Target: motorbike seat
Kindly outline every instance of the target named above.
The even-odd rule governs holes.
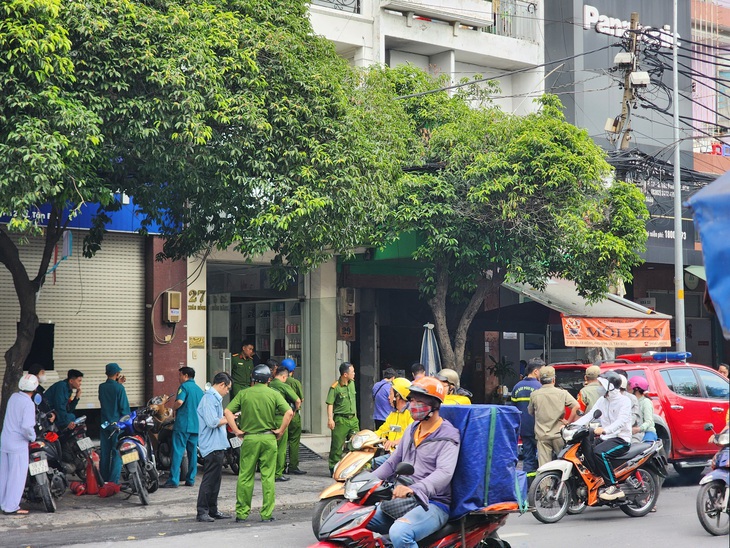
[[[451,534],[461,532],[461,519],[465,520],[464,528],[468,528],[473,523],[478,521],[483,523],[485,519],[483,515],[478,515],[468,515],[462,518],[448,521],[441,529],[424,538],[418,542],[419,547],[431,546],[437,544],[438,541]]]
[[[629,449],[625,454],[615,457],[610,457],[610,461],[620,462],[627,461],[637,456],[652,446],[652,443],[648,442],[643,442],[639,443],[632,443],[629,448]]]

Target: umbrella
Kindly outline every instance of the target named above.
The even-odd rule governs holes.
[[[705,266],[707,286],[711,298],[715,306],[716,313],[726,339],[730,339],[730,248],[727,244],[727,236],[730,231],[730,170],[715,181],[693,195],[688,202],[693,211],[694,220],[699,230]]]
[[[427,376],[433,375],[441,369],[441,362],[439,350],[435,335],[433,331],[434,325],[430,323],[424,325],[425,328],[421,346],[420,363],[424,365]]]

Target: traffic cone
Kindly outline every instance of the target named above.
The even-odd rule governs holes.
[[[96,473],[98,469],[99,458],[96,452],[92,450],[91,459],[87,462],[86,473],[86,494],[95,495],[99,493],[99,485],[96,478]]]

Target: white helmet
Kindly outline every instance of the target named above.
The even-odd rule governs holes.
[[[22,376],[18,384],[19,391],[32,392],[36,390],[39,384],[37,376],[30,374],[26,374]]]

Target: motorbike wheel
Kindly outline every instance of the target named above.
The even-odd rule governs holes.
[[[343,496],[338,496],[321,500],[315,505],[315,510],[312,519],[312,529],[316,538],[319,538],[319,532],[322,524],[330,515],[333,512],[341,505],[346,502]]]
[[[159,442],[158,449],[156,454],[158,466],[159,470],[169,470],[171,463],[171,447],[168,443],[164,442]]]
[[[644,516],[650,512],[657,502],[660,490],[660,484],[656,475],[648,470],[640,468],[630,477],[635,481],[639,482],[635,475],[638,471],[642,479],[641,483],[645,489],[645,494],[632,497],[627,497],[627,503],[620,506],[621,510],[627,515],[631,517],[640,517]]]
[[[571,497],[571,502],[568,508],[567,513],[569,515],[576,515],[580,514],[587,508],[587,504],[585,500],[578,500],[576,501],[574,497]]]
[[[702,526],[709,534],[716,536],[727,535],[730,531],[730,515],[723,511],[723,504],[727,487],[725,483],[718,480],[702,485],[697,497],[696,504],[697,515]]]
[[[159,475],[156,468],[150,460],[145,463],[146,483],[148,493],[153,493],[157,491],[159,487]]]
[[[149,495],[140,475],[140,469],[137,462],[134,462],[128,465],[128,474],[129,480],[134,491],[139,497],[142,505],[149,505]]]
[[[48,482],[47,482],[39,486],[40,493],[44,508],[47,513],[54,513],[56,510],[56,506],[55,501],[51,493],[50,486]]]
[[[240,448],[236,448],[234,449],[230,449],[230,467],[233,474],[237,476],[239,474],[240,466]]]
[[[557,495],[562,483],[562,477],[559,472],[549,471],[538,475],[533,482],[528,493],[528,500],[530,507],[534,508],[533,514],[537,520],[543,523],[553,523],[557,522],[564,517],[567,512],[572,498],[568,483],[564,486],[558,497]]]

